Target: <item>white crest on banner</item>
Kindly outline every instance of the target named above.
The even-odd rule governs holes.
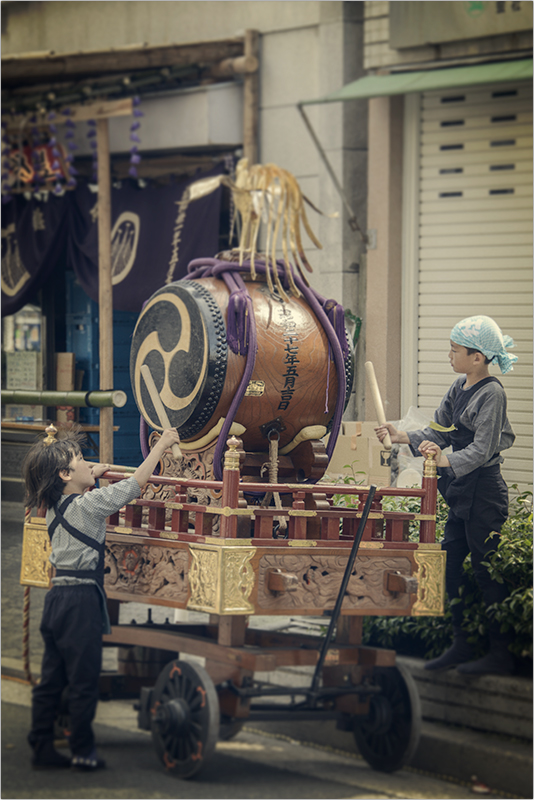
[[[128,211],[122,213],[114,224],[111,236],[111,262],[112,284],[115,285],[123,281],[132,269],[136,256],[140,230],[140,218],[138,214]]]
[[[5,250],[1,260],[1,283],[2,291],[8,296],[13,297],[19,292],[21,288],[31,277],[21,260],[18,244],[16,237],[15,224],[13,223],[1,232],[2,239],[6,239]]]

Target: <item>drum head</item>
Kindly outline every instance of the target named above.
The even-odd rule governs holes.
[[[130,361],[130,377],[135,400],[141,414],[150,426],[158,430],[163,428],[141,373],[141,368],[145,363],[150,370],[159,395],[172,427],[176,427],[183,439],[191,438],[203,428],[210,419],[221,395],[226,376],[227,358],[226,327],[220,310],[209,291],[194,281],[180,281],[161,288],[151,297],[142,311],[133,334]]]

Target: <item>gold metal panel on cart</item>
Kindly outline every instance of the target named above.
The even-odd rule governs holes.
[[[187,609],[222,615],[254,614],[254,607],[249,601],[255,582],[255,577],[251,562],[256,552],[256,547],[244,546],[237,540],[230,540],[236,542],[236,546],[230,543],[220,544],[190,544],[191,561],[189,575],[190,597],[187,605]]]
[[[34,517],[24,523],[20,581],[21,585],[45,588],[49,587],[52,568],[49,559],[51,552],[51,545],[45,518],[41,517]]]
[[[412,616],[436,616],[444,614],[445,592],[445,574],[446,552],[440,549],[433,549],[421,545],[414,553],[415,560],[419,568],[417,573],[418,581],[418,590],[417,599],[412,610]]]

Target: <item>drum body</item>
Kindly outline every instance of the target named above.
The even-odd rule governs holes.
[[[150,298],[140,315],[132,340],[130,370],[134,396],[140,412],[148,424],[158,430],[162,429],[140,371],[142,364],[148,365],[172,426],[177,428],[184,443],[204,442],[214,435],[217,424],[226,418],[245,372],[246,356],[234,353],[227,345],[226,337],[229,291],[223,280],[207,277],[192,281],[182,280],[163,287]],[[291,297],[289,304],[273,297],[262,279],[252,281],[246,276],[246,287],[252,300],[257,332],[257,351],[254,369],[243,398],[234,416],[234,422],[246,429],[239,434],[247,451],[268,451],[267,432],[272,424],[280,433],[279,448],[290,444],[302,430],[311,426],[322,426],[327,429],[334,413],[338,389],[338,377],[326,334],[305,299]],[[350,396],[353,372],[353,353],[346,360],[347,385],[346,400]]]

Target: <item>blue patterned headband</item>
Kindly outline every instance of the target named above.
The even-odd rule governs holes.
[[[519,358],[507,352],[505,348],[511,348],[515,346],[512,338],[503,334],[496,322],[489,317],[482,315],[476,315],[465,319],[456,324],[450,333],[450,339],[457,344],[480,351],[489,359],[496,360],[503,374],[513,369],[513,365]]]

